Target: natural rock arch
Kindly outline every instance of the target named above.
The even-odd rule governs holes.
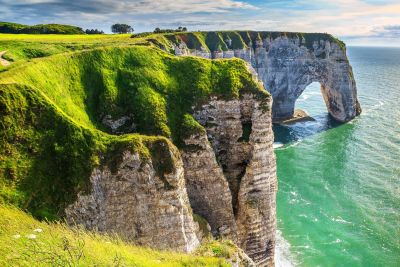
[[[272,111],[274,121],[290,118],[293,114],[296,100],[311,83],[318,82],[321,84],[321,92],[325,101],[328,111],[336,120],[343,122],[350,120],[359,114],[361,110],[357,98],[357,90],[351,67],[348,60],[344,49],[338,46],[337,44],[322,40],[314,45],[314,50],[312,51],[287,38],[278,38],[268,43],[268,50],[265,49],[264,44],[256,48],[255,55],[255,68],[259,76],[263,81],[267,89],[271,92],[274,101]],[[265,50],[264,53],[258,50]]]

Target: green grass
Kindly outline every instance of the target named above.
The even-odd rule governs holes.
[[[54,223],[40,222],[29,215],[13,207],[0,205],[0,266],[147,266],[229,266],[224,259],[232,257],[237,249],[230,241],[211,241],[201,246],[198,251],[191,255],[169,251],[159,251],[126,243],[116,236],[108,236],[86,231],[81,228],[67,226],[62,223]]]
[[[99,35],[72,35],[50,34],[0,34],[0,51],[8,51],[7,54],[13,58],[13,62],[24,62],[31,59],[41,57],[64,53],[110,46],[120,46],[133,45],[144,41],[144,39],[138,38],[130,38],[131,34]]]

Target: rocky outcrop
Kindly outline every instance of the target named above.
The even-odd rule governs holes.
[[[185,146],[182,150],[182,156],[185,168],[185,174],[187,190],[192,208],[195,213],[200,215],[206,219],[210,225],[213,236],[218,236],[236,241],[237,239],[237,229],[232,206],[232,195],[227,181],[221,168],[218,164],[214,151],[205,133],[198,133],[193,135],[185,140]]]
[[[136,153],[132,153],[128,150],[123,152],[121,161],[113,173],[108,167],[93,170],[90,180],[92,189],[89,195],[80,194],[76,202],[65,210],[67,220],[71,223],[78,223],[89,229],[96,229],[101,232],[116,233],[124,239],[142,245],[163,249],[172,249],[187,252],[191,252],[200,244],[197,236],[198,226],[193,220],[192,213],[186,191],[183,164],[178,151],[169,150],[170,157],[174,158],[175,164],[171,173],[165,173],[162,178],[157,172],[155,162],[149,159],[143,159]]]
[[[351,67],[347,57],[345,47],[343,43],[326,34],[298,34],[293,33],[287,36],[283,33],[253,32],[247,33],[240,32],[241,36],[254,36],[248,42],[243,44],[241,48],[235,48],[231,41],[220,38],[220,47],[226,48],[215,50],[211,47],[203,47],[195,49],[185,42],[183,37],[178,45],[172,44],[176,55],[192,55],[216,59],[237,57],[249,62],[263,82],[266,88],[272,95],[274,100],[272,110],[274,122],[291,118],[294,112],[295,102],[310,83],[318,81],[321,85],[321,91],[326,103],[328,111],[337,121],[345,122],[350,120],[361,113],[361,108],[357,98],[357,90]]]
[[[240,247],[260,266],[268,266],[273,265],[276,223],[275,212],[276,205],[275,200],[277,187],[275,163],[273,148],[273,134],[271,129],[270,102],[262,102],[255,95],[247,94],[239,100],[226,101],[214,99],[205,105],[193,115],[207,131],[207,135],[194,135],[186,140],[187,148],[182,151],[184,161],[188,192],[192,207],[195,212],[200,214],[208,220],[214,232],[223,236],[227,236],[237,241]]]
[[[3,58],[3,55],[8,51],[0,51],[0,65],[6,67],[10,65],[10,62]]]

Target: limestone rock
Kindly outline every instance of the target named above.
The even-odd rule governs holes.
[[[235,223],[232,227],[237,228],[237,243],[258,266],[272,266],[274,259],[276,220],[276,203],[275,199],[277,187],[275,158],[273,148],[273,135],[271,125],[270,102],[265,106],[256,96],[249,94],[238,100],[226,101],[215,99],[206,104],[198,111],[193,114],[197,121],[206,128],[207,138],[203,136],[192,136],[186,144],[196,144],[198,148],[195,152],[202,157],[196,158],[192,153],[184,156],[185,168],[192,167],[197,176],[187,175],[189,198],[196,201],[191,203],[194,210],[198,209],[197,206],[202,207],[202,203],[226,203],[226,190],[230,191],[232,209],[227,208],[222,212],[226,218],[227,212],[232,210]],[[207,166],[215,166],[215,157],[228,184],[222,182],[220,170],[206,168],[201,162],[209,162]],[[200,179],[202,184],[209,185],[194,191],[189,189],[196,179]],[[218,211],[216,207],[206,211],[204,216],[208,218]],[[193,163],[188,166],[186,162],[194,162],[199,159],[197,167]],[[214,153],[208,148],[208,139],[211,143]],[[219,225],[212,221],[210,223],[212,227]],[[210,185],[214,185],[210,191]]]
[[[227,182],[221,169],[216,160],[214,152],[205,134],[198,133],[185,140],[185,148],[181,151],[184,164],[186,182],[188,194],[193,211],[206,219],[210,225],[213,235],[229,239],[236,241],[237,237],[237,232],[232,205],[232,196]]]
[[[165,182],[157,176],[151,160],[142,160],[138,154],[133,154],[129,151],[125,151],[115,174],[106,167],[94,170],[91,176],[92,189],[89,195],[79,195],[77,201],[65,210],[68,223],[75,223],[84,225],[87,229],[96,229],[101,232],[116,233],[124,239],[142,245],[163,249],[170,249],[187,252],[193,251],[199,244],[197,236],[198,226],[193,220],[185,185],[183,164],[178,154],[173,173],[165,174],[165,179],[169,186],[165,187]]]
[[[118,134],[130,132],[133,132],[136,128],[135,124],[133,123],[134,119],[133,120],[133,115],[127,116],[123,116],[117,119],[113,119],[111,115],[105,115],[102,120],[103,125],[107,127],[110,131],[111,133]]]

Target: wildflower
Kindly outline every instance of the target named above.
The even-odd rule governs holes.
[[[36,235],[34,234],[30,234],[25,236],[29,239],[36,239]]]
[[[22,236],[18,234],[15,235],[13,235],[13,238],[18,239]]]
[[[36,228],[38,229],[34,229],[34,232],[41,233],[43,230],[40,228]]]
[[[109,241],[104,242],[107,244],[111,244],[111,242]]]

